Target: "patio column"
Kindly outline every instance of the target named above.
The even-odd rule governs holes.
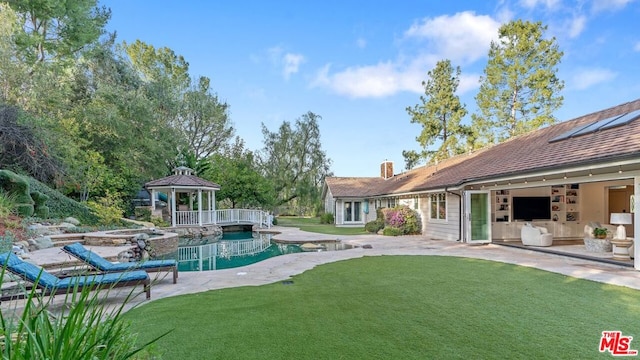
[[[633,244],[634,253],[632,254],[634,257],[634,267],[636,270],[640,270],[640,214],[639,216],[640,208],[640,176],[636,176],[634,179],[634,192],[632,208],[629,210],[633,212],[634,220],[633,218],[634,234],[634,246]]]

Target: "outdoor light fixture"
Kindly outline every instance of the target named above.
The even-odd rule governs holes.
[[[613,224],[618,225],[616,233],[614,239],[626,239],[626,230],[624,226],[628,224],[632,224],[632,213],[611,213],[610,219],[610,223]]]
[[[619,166],[619,168],[618,173],[621,174],[623,172],[621,168],[621,166]]]
[[[563,179],[567,179],[567,176],[565,172]]]

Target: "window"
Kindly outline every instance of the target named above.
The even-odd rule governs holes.
[[[344,205],[344,222],[358,222],[362,221],[361,214],[361,202],[345,202]]]
[[[567,139],[568,138],[575,137],[592,133],[603,130],[628,124],[636,119],[640,118],[640,110],[636,110],[631,112],[617,115],[601,120],[590,123],[586,125],[580,126],[570,130],[553,138],[548,142],[553,142]]]
[[[392,208],[396,206],[396,199],[394,198],[388,198],[387,201],[387,208]]]
[[[446,220],[446,193],[439,193],[437,194],[432,194],[430,197],[430,218],[438,220]]]
[[[414,198],[414,208],[415,210],[419,210],[419,198],[420,197],[416,196]]]

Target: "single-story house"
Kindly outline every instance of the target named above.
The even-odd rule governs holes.
[[[483,243],[495,240],[519,239],[522,226],[526,221],[534,221],[547,228],[555,238],[582,238],[585,224],[592,221],[608,224],[612,213],[633,213],[633,224],[625,226],[628,237],[640,234],[640,216],[635,212],[640,196],[640,99],[626,103],[533,131],[488,148],[394,175],[389,162],[381,163],[381,177],[328,177],[325,181],[322,194],[326,212],[334,214],[336,226],[360,226],[375,219],[378,208],[405,204],[417,210],[421,217],[423,235],[432,239],[455,240],[471,243]],[[639,246],[634,246],[636,269],[640,270]]]

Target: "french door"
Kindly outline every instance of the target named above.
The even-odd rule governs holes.
[[[487,243],[491,242],[491,204],[489,191],[464,191],[464,216],[462,220],[464,223],[464,240],[468,243]]]

